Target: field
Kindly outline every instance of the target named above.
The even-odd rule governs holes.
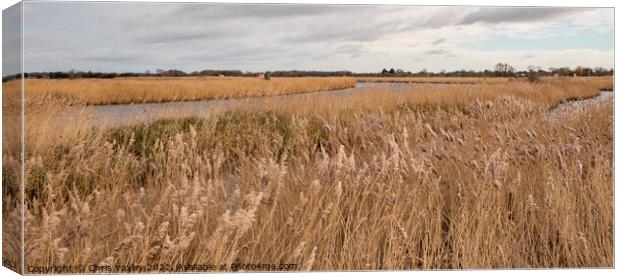
[[[491,78],[469,77],[360,77],[356,78],[358,81],[377,82],[415,83],[448,83],[469,84],[492,83],[498,83],[507,82],[510,78]]]
[[[596,97],[601,89],[613,88],[612,78],[549,78],[533,83],[517,79],[498,79],[472,82],[468,79],[435,80],[439,82],[472,83],[476,85],[415,88],[400,94],[386,89],[344,95],[336,101],[319,93],[260,106],[237,106],[208,118],[173,116],[155,122],[113,127],[86,127],[79,115],[71,125],[53,120],[68,102],[73,105],[213,99],[297,93],[353,86],[355,79],[275,79],[269,81],[249,79],[155,79],[26,81],[26,122],[25,253],[28,265],[89,264],[109,265],[214,263],[291,264],[290,270],[329,270],[606,267],[614,266],[612,157],[613,101],[592,102],[570,112],[554,113],[554,108],[564,102]],[[3,179],[16,179],[15,152],[4,148]],[[18,217],[15,198],[4,196],[4,217]],[[5,235],[17,235],[19,227],[13,226]]]
[[[186,101],[206,100],[281,95],[339,89],[355,86],[355,80],[351,78],[275,78],[269,81],[257,78],[223,77],[187,77],[183,78],[129,78],[107,79],[79,79],[75,80],[63,79],[29,79],[25,81],[25,86],[30,97],[36,102],[38,98],[60,98],[69,104],[86,104],[93,105],[131,103]]]

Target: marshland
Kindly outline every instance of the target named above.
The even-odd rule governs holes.
[[[108,80],[25,80],[25,247],[26,267],[71,264],[125,265],[131,264],[252,263],[297,264],[296,270],[450,269],[477,268],[613,267],[613,184],[612,179],[613,97],[598,98],[602,90],[613,90],[613,77],[576,77],[542,78],[534,82],[519,78],[274,78],[267,80],[232,78],[120,78]],[[130,108],[134,106],[197,103],[229,99],[235,103],[221,106],[206,114],[163,109],[143,120],[92,124],[101,108]],[[18,178],[19,165],[15,150],[4,147],[3,181]],[[413,83],[409,86],[370,86],[360,92],[332,94],[341,89],[350,89],[365,82]],[[19,217],[18,199],[4,197],[4,217]],[[16,81],[4,82],[4,112],[12,110],[6,96]],[[19,231],[18,225],[3,228],[6,237]],[[12,242],[5,239],[5,251],[18,250]]]

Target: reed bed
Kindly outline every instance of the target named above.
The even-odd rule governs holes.
[[[3,83],[2,90],[2,152],[3,156],[2,175],[2,189],[3,193],[2,218],[2,248],[3,264],[7,268],[15,270],[21,266],[20,257],[20,248],[21,218],[20,214],[21,208],[19,193],[21,187],[20,174],[20,159],[21,149],[20,145],[21,119],[21,89],[19,80],[7,83]]]
[[[503,84],[517,82],[528,81],[526,77],[435,77],[427,77],[384,76],[380,77],[357,77],[356,80],[362,82],[379,82],[402,83],[418,83],[441,84]],[[610,77],[540,77],[535,82],[547,81],[568,82],[579,80],[589,80],[593,81],[608,80],[612,78]],[[613,87],[609,87],[605,90],[613,90]]]
[[[404,83],[420,83],[443,84],[469,84],[492,83],[503,83],[507,82],[511,80],[510,78],[498,77],[435,77],[417,77],[395,76],[383,76],[379,77],[357,77],[356,80],[363,82],[381,82]]]
[[[338,113],[342,110],[350,110],[369,111],[379,109],[390,109],[405,105],[411,105],[422,106],[426,108],[463,108],[475,101],[482,100],[491,100],[500,97],[510,96],[529,101],[548,109],[552,108],[563,102],[588,98],[598,96],[601,90],[612,90],[608,87],[613,87],[613,80],[609,78],[576,78],[574,79],[547,79],[540,82],[532,83],[525,81],[516,81],[474,85],[468,86],[429,87],[413,88],[396,91],[388,89],[371,89],[366,93],[353,93],[340,96],[335,101],[333,97],[320,94],[288,98],[282,101],[269,101],[264,104],[256,104],[248,106],[241,105],[238,109],[245,109],[252,108],[256,110],[266,109],[281,112],[300,114],[324,115],[332,113]]]
[[[402,90],[378,89],[370,89],[366,91],[337,95],[316,93],[293,95],[286,97],[273,97],[249,98],[223,106],[209,108],[208,116],[217,116],[229,111],[270,111],[289,114],[321,116],[336,116],[344,112],[367,112],[379,109],[387,110],[397,108],[403,105],[418,106],[429,109],[446,108],[462,109],[475,100],[490,100],[504,96],[512,96],[533,102],[544,108],[551,108],[561,102],[597,96],[602,88],[612,86],[612,78],[578,78],[563,80],[549,79],[535,84],[524,81],[514,81],[509,83],[492,85],[488,84],[461,86],[426,86]],[[28,154],[45,154],[59,140],[77,144],[92,127],[102,127],[112,124],[105,121],[105,116],[84,106],[76,106],[68,107],[65,100],[45,98],[35,103],[30,102],[26,107],[26,141]],[[139,122],[154,119],[171,119],[192,116],[191,112],[175,109],[171,109],[146,114],[137,118],[126,118],[130,121]],[[72,122],[71,128],[66,126],[67,120]]]
[[[126,78],[104,79],[61,79],[27,79],[25,83],[26,99],[33,103],[45,99],[61,99],[70,104],[80,104],[93,105],[133,103],[188,101],[283,95],[341,89],[354,87],[356,83],[355,79],[343,77],[314,77],[292,78],[274,78],[267,80],[256,78],[234,77],[179,77],[177,78]]]
[[[561,118],[549,116],[548,110],[561,101],[595,96],[605,81],[579,80],[560,82],[496,84],[450,94],[438,90],[401,97],[389,90],[366,95],[367,99],[351,96],[336,104],[327,100],[314,101],[304,110],[300,101],[268,108],[237,108],[210,118],[174,118],[124,127],[88,128],[65,135],[65,139],[42,142],[48,146],[26,151],[26,265],[95,264],[103,266],[170,263],[176,272],[176,265],[210,263],[295,264],[287,270],[332,270],[613,267],[613,259],[612,101],[584,105],[583,112],[563,113]],[[51,139],[48,135],[32,139]]]

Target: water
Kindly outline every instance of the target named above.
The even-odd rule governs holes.
[[[614,91],[601,91],[601,93],[596,97],[580,100],[566,102],[560,104],[552,110],[550,115],[555,118],[561,117],[563,115],[570,113],[580,112],[590,105],[603,103],[605,101],[609,100],[613,100],[614,96]]]
[[[413,83],[388,83],[366,82],[358,82],[355,87],[328,91],[304,93],[288,95],[232,99],[200,101],[156,103],[124,104],[87,106],[68,112],[74,116],[78,114],[89,121],[89,124],[96,125],[106,124],[107,125],[125,125],[140,122],[151,122],[160,119],[174,117],[185,117],[189,116],[206,117],[212,116],[214,113],[224,111],[235,106],[245,106],[258,107],[267,105],[267,103],[274,104],[286,104],[284,100],[299,99],[311,101],[318,95],[322,97],[334,97],[334,99],[346,94],[357,93],[367,93],[373,89],[387,89],[394,93],[402,93],[405,89],[434,87],[469,86],[461,84],[435,84]]]
[[[343,95],[353,93],[367,93],[373,89],[387,89],[392,93],[403,93],[406,89],[417,88],[426,88],[431,87],[435,88],[460,86],[464,87],[471,86],[467,84],[438,84],[358,82],[355,87],[336,90],[288,95],[234,99],[184,102],[149,103],[87,106],[73,108],[64,113],[65,120],[70,120],[76,116],[80,116],[87,124],[92,126],[103,125],[112,126],[127,125],[142,122],[151,122],[159,119],[190,116],[209,117],[218,112],[225,111],[235,106],[259,107],[276,104],[286,104],[285,100],[298,99],[305,101],[311,101],[316,100],[316,96],[337,98]],[[569,102],[558,105],[550,114],[554,116],[581,109],[589,104],[613,98],[613,91],[602,91],[598,97],[589,99]]]

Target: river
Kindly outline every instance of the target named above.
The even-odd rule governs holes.
[[[404,93],[405,90],[415,88],[426,88],[431,87],[435,88],[459,86],[467,87],[473,85],[465,84],[436,84],[414,83],[393,83],[359,82],[355,87],[328,91],[304,93],[276,96],[200,101],[172,102],[158,103],[123,104],[107,105],[97,105],[69,108],[74,110],[63,113],[68,116],[79,116],[87,121],[89,125],[107,125],[112,126],[127,125],[142,122],[151,122],[159,119],[175,117],[185,117],[189,116],[208,117],[218,112],[225,111],[235,106],[245,106],[258,107],[277,104],[286,104],[284,100],[297,99],[312,101],[317,95],[336,98],[345,94],[354,93],[368,93],[374,89],[388,89],[394,93]],[[612,91],[602,91],[598,97],[582,100],[566,102],[559,105],[551,111],[553,117],[570,111],[582,109],[585,105],[614,97]]]

